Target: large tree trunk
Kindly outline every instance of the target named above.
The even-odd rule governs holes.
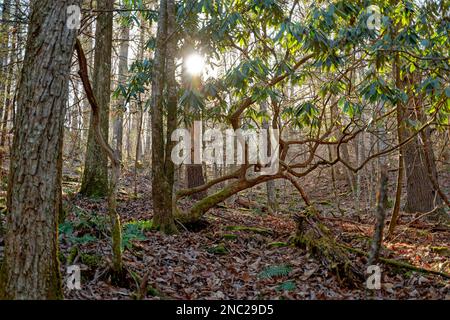
[[[101,0],[97,1],[97,9],[108,11],[100,13],[97,19],[95,41],[95,50],[93,80],[93,88],[95,97],[97,98],[100,109],[100,125],[104,140],[108,142],[109,120],[109,109],[111,85],[111,63],[113,15],[112,11],[114,2],[113,0]],[[89,129],[84,172],[81,186],[80,193],[86,196],[93,197],[102,197],[108,195],[108,173],[107,169],[108,161],[107,155],[103,152],[101,147],[95,138],[94,128],[91,114],[91,119]]]
[[[423,148],[416,136],[411,142],[405,145],[404,160],[406,176],[406,188],[407,192],[406,199],[406,203],[404,209],[405,212],[410,212],[414,213],[419,212],[423,213],[433,210],[439,202],[440,198],[436,192],[428,175],[426,162]],[[436,173],[436,168],[434,158],[431,153],[430,162],[435,175]],[[428,130],[425,130],[425,134],[429,135]]]
[[[68,0],[53,1],[44,0],[32,2],[29,34],[26,47],[26,52],[17,99],[18,107],[11,161],[7,203],[8,208],[7,225],[5,240],[5,254],[0,277],[0,294],[1,298],[20,299],[53,299],[62,298],[61,279],[57,255],[58,247],[57,227],[58,207],[60,200],[60,185],[61,173],[57,166],[61,158],[64,116],[71,58],[73,50],[76,32],[65,27],[68,5],[80,5],[80,1]]]
[[[173,54],[173,44],[169,45],[166,39],[168,32],[168,27],[172,32],[170,42],[174,41],[174,4],[173,0],[160,0],[159,16],[156,46],[154,61],[154,74],[152,84],[152,144],[152,188],[154,219],[153,220],[155,227],[166,233],[172,233],[177,231],[173,220],[172,211],[172,186],[168,180],[165,170],[166,159],[165,152],[163,117],[163,96],[165,80],[164,74],[167,62],[168,71],[171,73],[175,71],[172,59],[164,59],[169,54]],[[175,75],[167,74],[168,78],[170,79]],[[170,17],[171,22],[167,23]]]
[[[432,179],[438,181],[436,166],[433,151],[430,144],[427,147],[427,153],[429,156],[429,168],[428,168],[424,150],[424,144],[419,134],[404,146],[404,162],[406,177],[406,189],[407,193],[404,211],[413,213],[418,212],[424,213],[432,210],[442,203],[437,191],[433,185]],[[409,107],[406,111],[405,116],[413,121],[419,121],[423,123],[426,121],[423,115],[422,99],[419,97],[411,98]],[[426,128],[423,132],[427,141],[431,141],[430,133],[430,129]],[[415,134],[414,130],[405,127],[405,134],[409,136]],[[419,80],[416,76],[409,81]]]

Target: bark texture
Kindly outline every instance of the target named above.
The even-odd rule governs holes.
[[[174,18],[175,10],[173,0],[160,0],[158,28],[155,54],[154,61],[154,74],[152,84],[152,155],[152,190],[154,215],[153,222],[155,227],[166,233],[173,233],[177,231],[174,223],[172,209],[172,200],[173,174],[172,175],[172,184],[165,171],[170,160],[165,154],[166,148],[164,137],[164,122],[163,111],[164,107],[163,102],[164,86],[166,81],[165,72],[167,63],[168,71],[174,72],[173,62],[166,58],[168,54],[173,54],[173,44],[168,46],[168,42],[173,41],[174,34],[171,32],[171,39],[168,39],[168,28],[174,31]],[[172,75],[167,74],[167,78],[171,79]],[[169,16],[171,23],[168,23]]]
[[[113,144],[119,158],[122,162],[123,142],[123,128],[124,114],[126,111],[125,102],[125,97],[121,96],[117,104],[114,117],[113,132]],[[128,25],[123,25],[125,26],[121,26],[120,37],[121,42],[119,52],[119,72],[118,79],[119,85],[124,85],[126,84],[128,69],[128,57],[129,45],[130,29]]]
[[[0,297],[10,299],[53,299],[62,298],[61,279],[57,255],[58,247],[57,227],[58,207],[60,200],[60,188],[61,172],[58,165],[61,159],[64,116],[71,58],[77,31],[66,28],[67,5],[80,5],[80,1],[69,0],[51,1],[32,1],[30,24],[25,56],[17,98],[17,111],[12,152],[7,202],[8,212],[5,240],[5,255],[0,276]]]

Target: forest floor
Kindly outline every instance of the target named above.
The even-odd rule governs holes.
[[[122,287],[113,286],[105,275],[111,252],[107,235],[106,204],[104,200],[83,199],[74,193],[78,185],[69,182],[65,184],[65,190],[68,194],[66,204],[68,214],[66,223],[61,226],[61,260],[67,264],[80,264],[82,268],[82,290],[66,291],[66,299],[135,299],[143,289],[146,299],[450,299],[450,281],[444,277],[382,265],[382,290],[366,290],[364,282],[352,289],[345,286],[307,251],[289,245],[289,240],[296,228],[291,215],[304,209],[299,195],[290,185],[280,181],[278,186],[280,209],[277,213],[267,213],[261,205],[254,208],[244,208],[235,202],[217,207],[206,215],[207,224],[200,230],[188,231],[179,225],[180,234],[169,237],[151,229],[152,208],[149,176],[139,176],[138,197],[133,196],[133,176],[128,172],[123,180],[123,187],[120,192],[119,211],[124,226],[124,263],[132,278],[129,285]],[[373,208],[361,201],[358,215],[354,196],[343,181],[338,182],[337,189],[340,211],[336,207],[336,198],[329,185],[329,177],[322,175],[308,178],[303,185],[338,241],[350,247],[368,251],[374,222]],[[450,273],[450,231],[436,226],[423,220],[414,221],[414,216],[403,214],[393,239],[383,243],[382,256],[388,258],[407,262],[421,268]],[[264,188],[260,186],[247,191],[240,197],[258,204],[265,203]],[[443,190],[450,190],[450,172],[444,174]],[[356,255],[350,255],[355,263],[364,266],[366,258]],[[395,173],[392,174],[390,187],[394,189]]]
[[[282,182],[278,183],[280,210],[276,213],[267,213],[262,204],[266,203],[263,185],[243,193],[242,198],[258,204],[256,208],[244,208],[235,202],[219,206],[206,214],[206,224],[200,230],[188,231],[179,225],[179,235],[167,236],[151,229],[152,207],[149,176],[140,175],[138,181],[138,197],[133,196],[133,175],[127,172],[122,180],[118,209],[123,223],[124,266],[131,276],[127,285],[113,286],[106,275],[111,253],[108,234],[107,206],[104,199],[82,199],[76,192],[79,183],[66,175],[63,185],[65,200],[66,221],[60,225],[60,247],[61,273],[66,274],[66,266],[76,264],[81,266],[82,290],[65,290],[65,298],[70,299],[136,299],[140,292],[148,299],[445,299],[450,300],[450,280],[441,276],[402,269],[382,264],[382,288],[378,290],[365,290],[365,283],[357,284],[356,288],[346,287],[309,252],[289,245],[290,237],[295,233],[296,227],[291,215],[304,209],[301,198],[291,186]],[[343,181],[338,181],[336,194],[330,186],[329,178],[324,174],[320,176],[310,177],[303,183],[305,190],[338,241],[350,247],[368,251],[374,223],[373,208],[361,200],[358,213],[357,202]],[[382,256],[388,258],[406,262],[425,269],[450,273],[450,231],[421,219],[414,222],[414,216],[403,214],[393,239],[383,242]],[[442,172],[443,190],[450,191],[450,172]],[[367,259],[359,255],[349,254],[356,265],[364,266]],[[392,174],[390,188],[394,188],[395,173]],[[3,241],[0,237],[0,256],[2,252]]]

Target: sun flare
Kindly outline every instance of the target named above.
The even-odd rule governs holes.
[[[200,75],[203,71],[205,67],[205,62],[203,57],[197,53],[193,53],[186,57],[185,62],[185,67],[187,72],[191,75]]]

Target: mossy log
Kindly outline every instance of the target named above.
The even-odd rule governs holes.
[[[294,218],[297,224],[297,233],[293,240],[296,246],[306,249],[310,252],[328,269],[337,276],[341,283],[350,287],[356,287],[364,281],[364,273],[350,259],[347,253],[335,240],[331,232],[325,225],[321,223],[316,214],[309,212],[295,215]]]
[[[208,196],[197,202],[189,209],[185,212],[181,211],[176,204],[177,200],[181,199],[193,193],[212,185],[206,184],[202,186],[177,192],[173,205],[176,218],[183,224],[198,222],[207,211],[222,202],[241,191],[248,189],[264,182],[284,177],[281,175],[274,175],[272,176],[259,176],[253,179],[248,180],[244,178],[234,181],[222,189],[213,194]]]
[[[448,274],[444,272],[417,267],[408,263],[392,259],[390,259],[381,257],[380,256],[379,261],[385,264],[390,265],[396,268],[399,268],[418,272],[426,274],[432,274],[440,276],[447,279],[450,279],[450,274]],[[349,247],[341,244],[340,246],[344,249],[349,251],[360,255],[366,257],[368,257],[368,253],[365,252],[356,248]]]

